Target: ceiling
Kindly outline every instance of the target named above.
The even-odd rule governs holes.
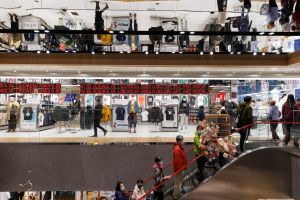
[[[122,77],[135,78],[137,77],[142,78],[191,78],[220,79],[257,79],[261,78],[266,79],[288,79],[292,78],[297,79],[300,77],[300,68],[296,65],[290,67],[286,67],[283,72],[281,67],[264,68],[264,66],[252,66],[252,68],[244,68],[243,66],[227,67],[195,66],[191,67],[187,66],[166,66],[162,67],[154,66],[117,66],[81,65],[70,65],[66,66],[60,65],[39,65],[38,67],[35,65],[0,65],[0,77],[64,77],[68,78],[77,77],[85,78],[92,77],[117,77],[124,78]]]
[[[106,2],[109,6],[109,10],[104,13],[105,22],[107,22],[106,27],[110,26],[109,19],[110,17],[123,16],[128,16],[131,11],[137,13],[140,30],[146,30],[157,23],[156,17],[180,17],[185,16],[188,21],[188,30],[203,30],[205,24],[210,21],[211,18],[216,17],[218,13],[210,14],[210,11],[217,11],[217,0],[175,0],[171,1],[151,0],[100,0],[102,8]],[[8,26],[10,26],[8,13],[15,13],[19,15],[26,15],[31,14],[40,17],[46,21],[49,25],[53,26],[58,24],[58,18],[63,16],[58,12],[62,8],[68,9],[68,13],[64,17],[75,19],[80,25],[76,28],[79,29],[85,27],[93,27],[94,21],[94,6],[96,5],[88,0],[0,0],[0,18]],[[258,14],[261,6],[266,1],[256,1],[252,0],[252,7],[250,15],[250,19],[253,20],[253,27],[257,27],[260,30],[265,30],[266,16],[262,16]],[[232,13],[240,10],[240,6],[243,4],[238,0],[229,0],[227,7],[228,12],[227,17],[232,16],[239,16],[239,13]],[[71,11],[75,11],[80,15],[75,17],[71,13]],[[281,28],[278,25],[276,30]]]

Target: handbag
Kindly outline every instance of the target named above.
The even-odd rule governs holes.
[[[267,3],[265,3],[261,6],[259,14],[262,15],[267,15],[269,11],[269,4]]]

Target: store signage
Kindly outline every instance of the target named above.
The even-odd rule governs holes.
[[[103,94],[207,94],[208,92],[208,86],[205,84],[150,84],[146,85],[138,84],[80,84],[80,90],[81,94],[98,94],[96,93]]]
[[[28,83],[0,83],[0,94],[19,93],[61,93],[61,84],[50,84]]]

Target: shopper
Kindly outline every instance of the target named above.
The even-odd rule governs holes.
[[[243,6],[241,14],[240,21],[238,28],[238,31],[241,32],[250,32],[251,27],[252,23],[252,20],[250,23],[248,12],[246,15],[244,9],[244,8]]]
[[[109,8],[107,3],[106,5],[101,11],[100,8],[100,4],[99,6],[100,2],[99,1],[95,1],[96,5],[95,10],[95,24],[94,22],[95,30],[98,31],[104,31],[104,21],[102,16],[103,12]]]
[[[281,116],[281,112],[279,110],[278,106],[276,105],[276,101],[271,101],[270,104],[270,106],[268,115],[270,123],[270,127],[272,134],[272,139],[275,140],[280,139],[276,131],[276,130],[278,126],[279,120]]]
[[[125,192],[125,187],[123,183],[124,182],[118,181],[116,186],[115,193],[115,200],[130,200],[128,199],[130,198],[126,197]]]
[[[159,157],[155,157],[155,163],[153,165],[154,175],[153,173],[154,185],[155,187],[159,185],[160,185],[154,192],[154,200],[163,200],[164,198],[164,191],[163,193],[164,184],[160,184],[165,180],[166,180],[170,178],[169,176],[164,176],[163,169],[163,162],[161,158]]]
[[[11,27],[12,30],[19,30],[19,20],[17,15],[15,14],[8,13],[10,17]]]
[[[269,29],[273,29],[275,27],[275,23],[279,18],[280,16],[278,11],[278,7],[276,1],[277,0],[269,0],[269,9],[267,17],[267,23],[268,21],[267,28]]]
[[[203,132],[203,131],[207,126],[207,121],[205,120],[203,120],[199,126],[198,126],[196,131],[194,135],[194,150],[196,159],[198,157],[199,157],[197,160],[197,168],[198,166],[197,178],[198,182],[202,182],[203,181],[205,177],[204,176],[204,170],[205,164],[207,160],[205,156],[205,155],[200,156],[203,152],[200,148],[200,137]]]
[[[281,15],[279,21],[282,26],[283,32],[289,32],[290,30],[290,16],[292,15],[295,2],[297,1],[295,0],[281,0]]]
[[[244,102],[239,105],[238,108],[238,119],[237,128],[240,128],[239,132],[240,134],[240,151],[243,152],[245,151],[245,141],[249,132],[250,128],[251,128],[251,124],[253,124],[253,111],[251,106],[250,105],[252,99],[250,96],[246,96],[245,98],[244,96]]]
[[[227,4],[227,0],[217,0],[218,10],[219,11],[218,14],[218,18],[217,23],[223,27],[225,26],[226,16]]]
[[[197,114],[197,118],[201,123],[205,118],[204,106],[200,106]]]
[[[178,135],[176,138],[176,144],[174,144],[173,151],[173,167],[174,173],[179,172],[177,171],[181,170],[180,172],[176,174],[175,181],[173,197],[176,199],[180,197],[181,195],[182,187],[183,183],[184,173],[185,170],[183,170],[181,169],[187,165],[187,157],[183,147],[184,139],[182,135]]]
[[[134,200],[145,200],[147,198],[143,198],[141,199],[141,197],[142,197],[146,194],[145,193],[143,185],[143,180],[139,178],[137,181],[137,184],[135,185],[131,199]]]
[[[107,130],[100,125],[101,120],[103,116],[102,112],[103,108],[103,106],[101,102],[101,98],[98,98],[96,101],[97,104],[96,105],[94,109],[94,135],[91,137],[95,137],[99,136],[97,134],[97,128],[101,129],[104,133],[104,137],[107,133]]]
[[[252,100],[250,105],[251,105],[253,112],[253,122],[254,126],[253,124],[252,129],[256,129],[257,127],[257,120],[259,116],[259,107],[257,105],[255,100]],[[250,136],[250,132],[249,130],[249,134]]]
[[[293,22],[296,24],[293,26],[292,25],[292,30],[295,31],[299,31],[300,29],[300,0],[297,0],[294,13],[292,15]]]
[[[282,113],[283,125],[285,133],[285,136],[283,140],[282,141],[286,146],[290,140],[290,129],[293,124],[294,118],[294,112],[299,110],[299,108],[295,101],[294,95],[293,94],[289,94],[287,98],[287,101],[283,104],[282,109]]]

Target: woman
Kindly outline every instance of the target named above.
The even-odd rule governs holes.
[[[289,94],[287,98],[287,101],[283,104],[282,109],[282,113],[283,125],[285,133],[285,136],[283,140],[281,141],[284,142],[286,146],[290,140],[290,129],[293,124],[292,124],[294,120],[294,111],[300,110],[299,109],[297,103],[296,105],[295,99],[293,94]]]
[[[279,120],[281,116],[281,112],[279,110],[278,106],[277,106],[275,101],[271,101],[270,104],[269,112],[268,115],[270,123],[270,127],[272,134],[272,139],[275,140],[280,139],[277,133],[276,132],[276,128],[277,130]]]
[[[269,0],[269,11],[267,17],[268,25],[267,23],[267,28],[269,29],[273,29],[275,27],[275,23],[279,18],[280,17],[277,4],[276,1],[277,0]]]
[[[205,119],[204,106],[200,106],[198,111],[197,116],[198,120],[201,122]]]
[[[116,186],[115,195],[115,200],[127,200],[130,198],[126,197],[125,192],[125,188],[124,184],[120,181],[118,181]]]
[[[164,184],[160,185],[164,180],[166,180],[170,178],[169,176],[164,176],[163,169],[163,162],[161,158],[159,157],[155,157],[155,163],[153,165],[154,174],[153,176],[154,182],[154,186],[156,186],[161,185],[154,191],[154,200],[163,200],[164,198],[164,194],[163,190]]]
[[[142,179],[138,179],[133,191],[132,198],[134,200],[141,200],[139,199],[143,200],[147,198],[143,197],[145,198],[141,198],[145,195],[145,192],[143,186],[143,181]]]

